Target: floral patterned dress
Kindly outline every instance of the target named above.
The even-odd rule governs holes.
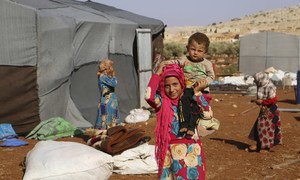
[[[196,140],[183,138],[184,139],[178,139],[177,136],[179,129],[179,123],[177,113],[175,113],[174,118],[171,125],[172,125],[171,139],[167,153],[164,163],[163,171],[160,179],[172,179],[172,175],[174,179],[205,179],[205,170],[204,153],[202,148],[202,144],[200,140],[194,141]],[[177,107],[173,106],[174,112],[177,112]]]
[[[107,129],[114,126],[118,125],[122,123],[119,117],[117,96],[114,91],[115,86],[116,87],[117,83],[117,79],[116,77],[112,77],[112,78],[104,74],[98,78],[98,84],[101,96],[98,103],[97,119],[96,122],[95,127],[101,129]]]
[[[258,117],[253,126],[251,130],[249,135],[249,139],[254,140],[257,142],[257,146],[261,149],[270,149],[275,145],[282,144],[282,136],[281,129],[280,112],[276,104],[274,103],[275,104],[267,105],[262,105]]]

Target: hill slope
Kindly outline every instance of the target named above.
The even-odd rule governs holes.
[[[165,38],[165,42],[173,42],[186,43],[189,36],[193,33],[197,31],[202,32],[208,35],[211,41],[230,41],[241,36],[253,33],[268,31],[280,32],[300,36],[300,3],[299,5],[278,9],[273,10],[264,12],[261,12],[239,18],[234,18],[229,21],[225,22],[213,23],[208,26],[202,26],[176,27],[166,28]]]

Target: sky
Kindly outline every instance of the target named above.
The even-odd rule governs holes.
[[[205,26],[214,23],[224,22],[229,21],[233,18],[237,18],[256,13],[260,11],[266,11],[296,5],[300,5],[300,0],[91,0],[93,1],[112,6],[135,13],[141,15],[161,20],[167,27],[182,26]]]

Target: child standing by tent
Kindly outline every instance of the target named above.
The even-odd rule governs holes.
[[[114,91],[115,88],[117,84],[117,79],[115,76],[115,72],[113,68],[113,61],[112,61],[108,59],[104,59],[99,62],[99,70],[97,74],[98,76],[98,84],[100,92],[100,99],[98,105],[97,118],[96,122],[95,127],[101,129],[107,129],[114,126],[119,125],[122,123],[120,117],[119,119],[118,104],[117,97]]]
[[[178,102],[183,93],[184,86],[184,74],[179,65],[173,64],[165,65],[165,61],[159,64],[156,73],[152,75],[146,91],[145,99],[149,105],[153,107],[157,113],[157,121],[155,131],[156,138],[155,151],[155,155],[159,169],[158,172],[158,176],[162,179],[205,179],[205,168],[204,155],[200,139],[196,140],[194,139],[178,138],[179,129],[178,108]]]
[[[253,145],[248,148],[252,151],[256,151],[266,152],[270,150],[273,146],[278,144],[282,144],[281,124],[279,111],[276,103],[277,101],[276,90],[276,86],[272,82],[267,74],[263,72],[255,73],[254,79],[257,86],[257,99],[253,100],[256,104],[260,106],[260,112],[257,119],[254,124],[249,136],[250,139],[256,141],[256,145]]]

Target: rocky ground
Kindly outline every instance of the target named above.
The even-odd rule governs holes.
[[[300,179],[300,112],[291,112],[281,111],[281,118],[284,144],[279,146],[275,146],[272,152],[266,154],[254,152],[250,153],[244,150],[253,142],[246,138],[258,114],[259,109],[254,106],[250,101],[254,96],[245,96],[238,94],[213,94],[214,99],[211,104],[216,118],[220,120],[221,124],[220,129],[215,133],[202,139],[207,163],[207,179]],[[37,142],[36,140],[25,140],[29,142],[28,146],[11,148],[5,147],[0,147],[0,179],[7,180],[13,180],[22,179],[24,172],[24,167],[22,163],[28,151],[32,149]],[[279,100],[278,104],[280,108],[300,108],[300,105],[295,104],[295,95],[293,89],[286,89],[278,88],[278,92]],[[113,174],[109,180],[130,179],[136,180],[141,179],[156,179],[156,174],[136,175],[125,175]],[[131,126],[140,126],[145,127],[147,134],[153,137],[149,144],[154,144],[155,113],[146,123],[135,124]],[[76,138],[64,138],[59,141],[72,141],[85,143],[84,139]]]

